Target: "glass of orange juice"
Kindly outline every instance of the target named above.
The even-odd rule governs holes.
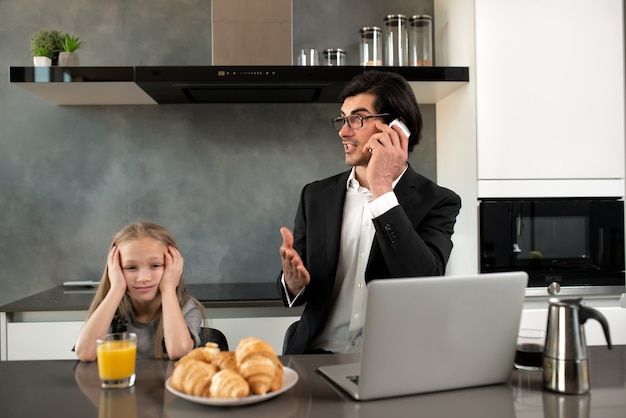
[[[113,333],[102,336],[97,339],[97,359],[99,376],[102,388],[126,388],[134,385],[137,342],[137,334],[124,332],[125,333]]]

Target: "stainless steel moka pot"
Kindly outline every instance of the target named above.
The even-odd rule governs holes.
[[[543,379],[544,387],[555,392],[571,394],[582,394],[589,391],[589,378],[585,336],[583,325],[587,319],[594,319],[601,323],[607,342],[608,348],[611,349],[611,342],[608,323],[604,315],[595,309],[581,305],[582,298],[569,299],[563,300],[552,298],[549,303],[543,369]]]

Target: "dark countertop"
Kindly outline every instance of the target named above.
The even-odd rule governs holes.
[[[134,389],[100,390],[97,378],[97,364],[69,360],[13,361],[0,362],[0,403],[3,417],[33,417],[43,415],[52,418],[112,416],[119,417],[255,417],[323,417],[446,417],[469,416],[485,418],[545,417],[556,418],[623,417],[626,410],[626,346],[618,346],[610,351],[600,345],[589,348],[591,392],[584,395],[562,395],[542,390],[540,373],[514,371],[508,384],[488,386],[365,402],[352,401],[331,386],[316,370],[322,365],[353,361],[354,355],[313,355],[281,356],[283,364],[298,372],[299,379],[294,387],[275,398],[257,404],[235,407],[215,407],[196,404],[175,396],[164,388],[166,378],[171,375],[174,361],[139,359],[137,363],[137,379]]]
[[[187,284],[188,291],[208,308],[227,307],[274,307],[283,305],[276,283],[229,283],[225,284]],[[4,305],[0,307],[0,312],[24,312],[47,311],[87,311],[97,289],[90,287],[74,287],[58,286],[53,288],[18,300]]]

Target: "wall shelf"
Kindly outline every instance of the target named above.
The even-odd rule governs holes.
[[[62,67],[10,67],[10,82],[56,105],[144,105],[194,103],[336,103],[338,94],[346,83],[353,77],[372,67],[348,66],[339,67],[257,66],[188,66]],[[379,70],[393,71],[403,75],[412,85],[419,103],[428,104],[436,103],[469,82],[469,67],[375,67]]]
[[[10,82],[56,105],[135,105],[156,104],[158,103],[136,84],[133,67],[10,67]]]

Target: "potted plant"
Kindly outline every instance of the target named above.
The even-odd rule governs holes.
[[[52,65],[52,61],[50,57],[48,56],[49,52],[47,48],[43,47],[38,47],[36,51],[34,52],[33,61],[35,66],[50,66]]]
[[[59,52],[62,50],[62,45],[63,35],[57,30],[50,30],[43,28],[41,28],[31,35],[30,40],[32,57],[48,57],[53,65],[57,61]],[[34,59],[35,65],[37,65],[36,61],[43,61]],[[44,53],[45,51],[45,55],[41,55]]]
[[[59,66],[79,66],[79,55],[76,51],[83,43],[77,36],[68,34],[65,35],[62,41],[62,50],[59,54]]]

